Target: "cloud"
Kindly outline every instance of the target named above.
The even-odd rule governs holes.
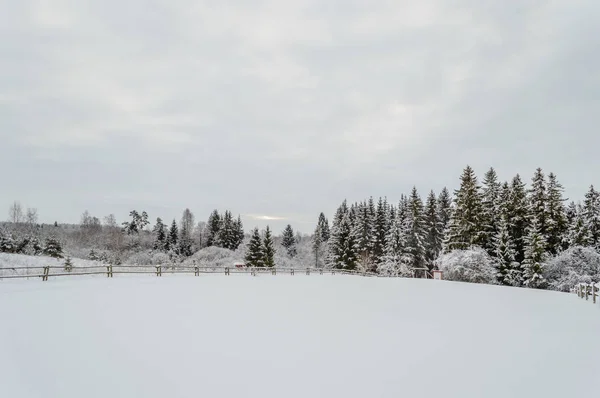
[[[77,219],[73,206],[126,215],[133,202],[174,214],[161,214],[164,218],[179,217],[176,209],[197,206],[196,212],[207,216],[213,208],[229,208],[238,214],[294,214],[287,219],[255,219],[264,222],[312,220],[322,211],[331,214],[342,199],[358,200],[371,195],[387,195],[392,201],[415,184],[423,190],[456,187],[461,168],[468,162],[481,174],[492,164],[507,178],[517,172],[526,174],[541,166],[556,173],[573,197],[596,177],[591,170],[600,168],[593,149],[599,145],[597,104],[599,58],[593,38],[600,36],[596,21],[600,6],[595,0],[523,1],[509,4],[473,0],[443,1],[298,1],[217,2],[186,0],[129,1],[7,0],[0,16],[0,34],[11,39],[0,41],[0,167],[20,170],[6,179],[0,202],[7,206],[15,197],[35,204],[43,217]],[[103,205],[103,197],[128,197],[121,205]],[[69,196],[80,198],[68,205]]]

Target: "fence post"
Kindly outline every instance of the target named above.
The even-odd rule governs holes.
[[[276,275],[277,272],[275,267],[274,269],[273,267],[272,271],[272,275]]]
[[[110,276],[110,265],[108,265],[106,266],[107,270],[107,278],[111,277]]]
[[[585,288],[585,296],[587,302],[589,299],[589,285],[586,285]]]
[[[43,281],[47,281],[48,280],[49,270],[49,266],[45,266],[44,269],[42,279]]]
[[[310,275],[310,268],[307,268],[306,271],[306,275]]]
[[[323,275],[323,270],[321,267],[319,270],[319,274],[322,275]]]
[[[256,269],[257,268],[253,267],[251,269],[251,274],[252,276],[256,276]]]
[[[291,275],[294,275],[294,269],[292,268],[290,272]]]
[[[592,284],[592,293],[593,303],[596,304],[596,299],[597,295],[596,292],[598,288],[597,288],[595,284]]]
[[[225,267],[225,275],[230,275],[229,267]]]
[[[199,267],[197,266],[195,266],[195,276],[199,276]]]

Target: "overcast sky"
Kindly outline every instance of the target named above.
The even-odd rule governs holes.
[[[178,218],[187,206],[201,219],[206,219],[213,208],[228,209],[243,215],[246,229],[266,226],[265,216],[286,219],[268,221],[278,233],[287,222],[304,232],[311,232],[321,210],[330,217],[343,198],[353,201],[370,196],[386,196],[394,203],[415,184],[424,197],[429,189],[456,188],[463,166],[471,164],[480,176],[492,165],[504,180],[519,172],[528,183],[536,167],[555,172],[571,198],[580,200],[590,184],[600,185],[600,4],[597,0],[446,0],[335,0],[202,1],[189,0],[0,0],[0,211],[6,214],[13,199],[38,209],[42,221],[77,222],[85,209],[100,218],[112,212],[123,222],[130,209],[146,210],[152,220]]]

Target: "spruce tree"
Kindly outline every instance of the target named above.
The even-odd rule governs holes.
[[[563,196],[563,187],[557,180],[556,176],[551,172],[548,176],[547,209],[547,249],[550,254],[555,255],[561,251],[567,249],[566,241],[567,241],[568,224]]]
[[[520,264],[515,261],[515,253],[514,244],[510,236],[509,229],[509,224],[505,214],[500,217],[498,234],[494,238],[495,255],[497,263],[498,275],[498,281],[502,284],[512,286],[519,286],[521,283],[521,271]]]
[[[592,241],[591,235],[585,217],[585,211],[582,205],[578,204],[576,207],[575,214],[574,218],[569,230],[568,235],[568,243],[570,247],[576,246],[580,246],[587,247],[591,245]]]
[[[168,239],[168,248],[172,250],[177,250],[178,246],[177,247],[179,233],[177,223],[175,219],[172,222],[169,232]]]
[[[446,251],[457,250],[465,250],[474,245],[478,245],[482,244],[484,231],[483,224],[482,199],[476,175],[471,167],[467,166],[462,174],[460,187],[455,193],[455,204],[449,224],[445,245]]]
[[[220,228],[213,240],[213,245],[216,246],[231,250],[235,250],[239,237],[239,231],[236,226],[232,215],[230,211],[225,211],[224,215],[220,221]]]
[[[483,232],[483,236],[481,244],[484,249],[491,255],[493,255],[495,250],[495,238],[499,231],[499,219],[498,214],[500,202],[501,185],[498,180],[496,171],[492,167],[486,173],[482,182],[482,210]]]
[[[374,263],[373,258],[373,246],[375,227],[375,221],[367,203],[363,202],[353,206],[354,211],[350,213],[354,213],[356,215],[350,217],[351,221],[353,218],[352,233],[356,240],[355,249],[357,256],[364,265]]]
[[[380,197],[377,206],[372,237],[373,261],[375,263],[379,262],[384,254],[386,236],[389,230],[389,207],[386,199]]]
[[[425,251],[426,261],[428,268],[432,269],[434,261],[436,260],[440,253],[442,248],[442,241],[443,237],[442,224],[439,218],[437,199],[435,193],[431,191],[427,199],[425,207],[425,234],[426,232]]]
[[[444,235],[445,234],[450,221],[452,210],[452,199],[448,190],[445,186],[440,193],[437,202],[437,208],[438,218],[440,222],[440,229]]]
[[[64,264],[64,270],[68,272],[71,272],[73,269],[73,264],[70,256],[67,256],[65,261]]]
[[[236,232],[235,235],[235,242],[234,247],[231,249],[236,251],[243,242],[245,236],[243,224],[240,216],[239,215],[235,223],[234,228]]]
[[[263,244],[258,228],[254,228],[252,232],[250,240],[247,246],[247,251],[245,256],[245,260],[246,266],[251,267],[264,267],[264,262],[265,256]]]
[[[275,255],[275,251],[273,239],[271,231],[268,225],[265,230],[264,237],[263,245],[264,255],[264,267],[275,267],[275,261],[274,257]]]
[[[523,262],[523,284],[528,287],[537,288],[543,287],[544,283],[543,270],[543,265],[546,260],[546,241],[541,231],[541,227],[535,215],[531,220],[531,224],[528,228],[528,233],[525,240],[525,258]]]
[[[43,251],[44,255],[49,256],[55,258],[63,258],[63,251],[61,243],[55,238],[53,237],[48,237],[45,242],[45,246]]]
[[[288,224],[284,230],[282,234],[282,246],[285,248],[288,255],[291,258],[295,257],[297,254],[296,240],[292,226]]]
[[[167,236],[166,233],[166,229],[163,223],[161,218],[157,218],[156,223],[153,229],[153,234],[154,232],[155,238],[153,248],[155,250],[164,250]]]
[[[408,230],[407,239],[407,250],[412,256],[411,268],[423,268],[426,264],[426,251],[425,242],[426,236],[425,231],[424,208],[423,203],[415,186],[413,188],[408,201],[407,226]]]
[[[330,230],[329,223],[327,219],[324,214],[325,213],[321,213],[319,217],[318,223],[318,227],[320,230],[320,237],[322,240],[322,242],[326,242],[329,240],[330,234]]]
[[[529,216],[537,220],[539,231],[546,240],[547,236],[548,200],[547,186],[545,176],[541,168],[538,168],[534,175],[529,193]]]
[[[600,251],[600,193],[594,189],[593,184],[587,193],[586,193],[583,205],[583,214],[585,222],[589,235],[589,245]]]
[[[352,232],[353,229],[350,217],[350,212],[345,200],[336,212],[331,230],[331,235],[328,244],[328,255],[327,262],[331,268],[354,270],[357,266],[358,260],[356,253],[356,246],[357,242],[355,236]]]
[[[323,260],[323,254],[322,256],[323,251],[324,241],[322,235],[322,229],[317,225],[315,229],[314,233],[312,237],[312,251],[315,257],[315,268],[319,268]]]
[[[506,210],[510,227],[510,235],[514,243],[516,252],[515,257],[517,262],[522,263],[524,259],[525,245],[525,239],[529,222],[528,205],[525,185],[518,174],[513,179],[511,184],[510,199],[508,205],[506,206]]]
[[[207,246],[215,246],[215,240],[221,228],[221,217],[218,211],[214,210],[209,217],[207,224],[207,231],[206,240]]]

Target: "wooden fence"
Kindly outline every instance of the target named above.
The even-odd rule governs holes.
[[[320,275],[327,274],[355,275],[369,277],[382,276],[375,273],[352,270],[313,268],[291,268],[245,267],[241,268],[231,267],[216,267],[172,265],[147,266],[125,265],[100,265],[96,266],[88,266],[74,267],[69,271],[65,270],[64,266],[13,267],[0,268],[0,279],[19,279],[40,278],[45,281],[52,277],[95,275],[101,275],[110,278],[115,275],[142,274],[160,277],[164,274],[192,274],[196,276],[203,274],[222,274],[226,275],[237,274],[249,274],[253,276],[261,274],[268,274],[272,275],[283,274],[294,275],[298,273],[307,275],[316,274]],[[415,272],[414,277],[420,277],[423,272]],[[427,273],[423,274],[427,277]]]
[[[595,304],[599,301],[598,297],[600,297],[600,283],[590,284],[585,284],[581,283],[576,287],[575,291],[580,298],[587,300],[591,298],[593,303]]]

